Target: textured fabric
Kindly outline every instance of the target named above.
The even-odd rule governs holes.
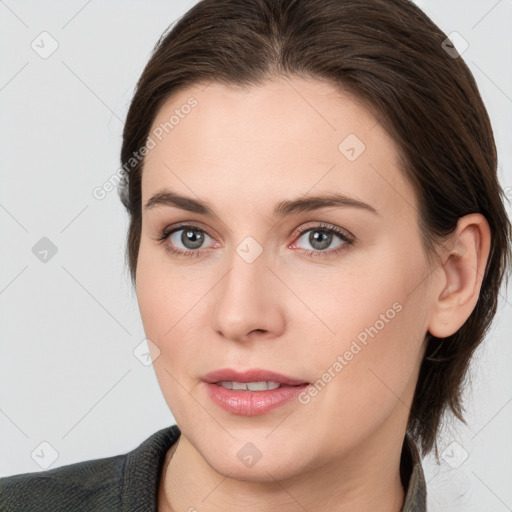
[[[131,512],[157,512],[157,491],[162,468],[167,451],[178,438],[181,431],[175,425],[157,431],[131,452],[111,457],[85,461],[35,473],[28,473],[0,478],[0,512],[6,512]]]
[[[136,448],[128,453],[111,457],[80,462],[44,471],[10,476],[0,479],[0,512],[6,512],[146,512],[157,512],[158,487],[165,456],[170,447],[178,440],[180,433],[177,424],[157,431]],[[424,475],[418,451],[406,435],[403,446],[401,462],[401,476],[406,492],[404,504],[401,512],[426,512],[426,489]]]

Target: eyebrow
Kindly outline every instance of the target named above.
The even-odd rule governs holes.
[[[273,213],[273,217],[282,217],[293,214],[312,211],[323,208],[330,207],[350,207],[365,210],[373,213],[379,215],[376,209],[370,205],[361,201],[339,193],[330,193],[312,196],[305,196],[290,200],[284,200],[276,204]],[[208,202],[180,195],[168,189],[163,189],[150,197],[146,203],[144,209],[151,209],[158,206],[166,206],[174,207],[195,213],[218,218],[218,217]]]

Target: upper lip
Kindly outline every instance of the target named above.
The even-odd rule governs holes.
[[[294,385],[307,384],[307,381],[290,377],[279,373],[263,369],[251,369],[243,371],[227,368],[211,371],[203,377],[204,382],[215,383],[223,381],[227,381],[245,383],[252,382],[271,381],[286,385]]]

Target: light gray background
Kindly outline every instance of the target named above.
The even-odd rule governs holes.
[[[0,471],[2,476],[42,470],[38,463],[50,464],[54,449],[58,456],[49,467],[128,452],[157,430],[175,422],[159,389],[152,367],[144,365],[132,352],[145,338],[134,294],[123,261],[127,216],[114,189],[102,201],[94,198],[91,191],[108,180],[118,169],[122,127],[134,86],[160,34],[196,1],[97,1],[39,2],[0,0],[0,109],[2,185],[0,192],[2,259],[0,283],[1,335]],[[441,466],[435,465],[431,456],[424,461],[428,490],[429,511],[512,511],[512,342],[512,294],[508,293],[486,342],[478,349],[471,373],[472,386],[466,394],[468,427],[456,422],[446,427],[439,448],[446,449]],[[456,30],[470,45],[462,55],[474,73],[491,117],[497,141],[501,182],[512,199],[512,0],[417,0],[419,5],[448,34]],[[31,250],[45,236],[57,247],[57,253],[43,264]],[[39,45],[39,52],[51,50],[51,38],[39,35],[46,30],[59,45],[55,52],[44,60],[30,45]]]

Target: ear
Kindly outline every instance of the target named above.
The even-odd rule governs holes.
[[[491,238],[489,224],[483,215],[474,213],[467,215],[459,219],[456,230],[450,238],[443,244],[448,253],[442,257],[442,263],[441,267],[444,278],[432,310],[428,330],[435,337],[442,338],[452,335],[464,324],[474,309],[478,300],[490,249]]]

